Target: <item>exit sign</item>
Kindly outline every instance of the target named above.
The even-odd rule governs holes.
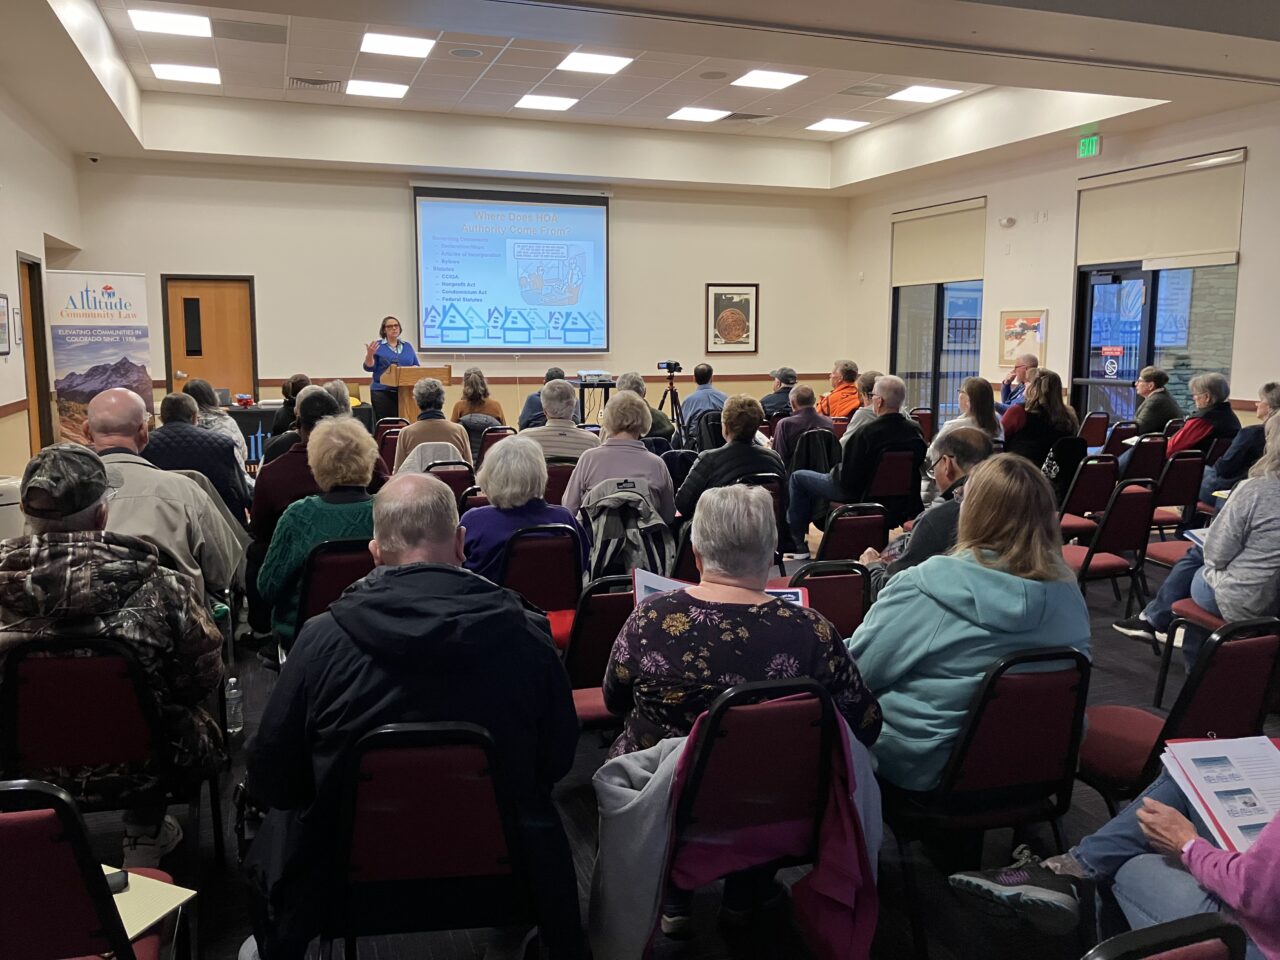
[[[1082,159],[1091,158],[1100,155],[1102,139],[1098,133],[1093,135],[1081,137],[1078,143],[1077,159]]]

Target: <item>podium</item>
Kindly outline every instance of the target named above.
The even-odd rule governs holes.
[[[451,382],[451,366],[433,367],[401,367],[392,363],[382,376],[381,383],[396,387],[398,402],[398,415],[412,423],[416,420],[420,412],[412,394],[414,385],[421,379],[426,378],[438,379],[447,387]]]

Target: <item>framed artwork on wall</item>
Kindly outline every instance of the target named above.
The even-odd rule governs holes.
[[[1042,367],[1045,363],[1045,328],[1048,310],[1013,310],[1000,312],[1000,337],[999,366],[1013,368],[1017,357],[1027,354],[1035,355]]]
[[[757,353],[759,332],[759,284],[728,284],[706,283],[706,353]]]
[[[10,356],[12,345],[12,338],[10,324],[9,300],[7,295],[0,294],[0,356]]]

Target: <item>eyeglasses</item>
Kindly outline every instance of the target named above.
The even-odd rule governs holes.
[[[938,466],[940,464],[951,455],[944,454],[937,459],[931,462],[928,467],[927,473],[928,479],[935,479],[935,473]]]

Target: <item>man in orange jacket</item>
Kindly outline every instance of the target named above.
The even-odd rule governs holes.
[[[830,382],[833,389],[818,400],[817,409],[818,413],[830,417],[849,417],[862,403],[855,383],[859,373],[858,365],[853,360],[839,360],[835,364],[830,375]]]

